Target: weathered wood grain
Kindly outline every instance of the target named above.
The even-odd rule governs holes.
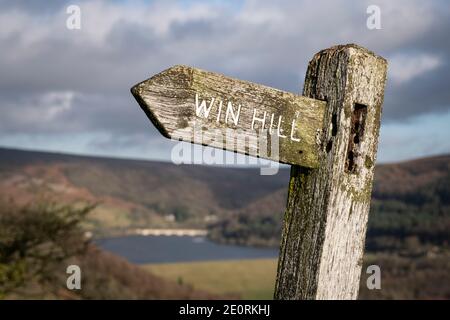
[[[149,118],[164,136],[171,138],[215,147],[285,163],[294,164],[312,168],[317,167],[320,143],[318,139],[322,130],[325,105],[323,101],[300,96],[272,88],[185,66],[174,66],[133,87],[131,91]],[[262,149],[259,138],[266,138],[268,145]]]
[[[288,197],[281,242],[275,295],[275,299],[357,299],[367,224],[379,131],[381,110],[383,100],[387,63],[384,59],[356,45],[344,45],[324,50],[315,55],[309,64],[304,87],[304,95],[316,99],[326,99],[325,126],[321,136],[320,164],[317,169],[309,169],[298,166],[292,166]]]

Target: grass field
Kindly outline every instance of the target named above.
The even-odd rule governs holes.
[[[277,259],[253,259],[251,260],[235,260],[180,263],[158,264],[149,264],[142,266],[146,269],[157,275],[165,278],[192,285],[194,288],[206,290],[212,293],[224,294],[231,293],[239,294],[242,299],[272,299],[276,275]]]

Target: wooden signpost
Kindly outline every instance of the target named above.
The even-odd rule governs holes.
[[[153,123],[165,137],[216,147],[249,155],[261,157],[280,162],[311,167],[318,167],[319,144],[318,140],[323,124],[325,102],[297,95],[261,85],[226,77],[222,75],[185,66],[174,66],[131,88],[132,93]],[[270,154],[270,146],[265,154],[258,143],[261,133],[270,141],[270,137],[276,138],[280,145],[277,154]],[[193,129],[198,127],[198,133]]]
[[[284,220],[275,293],[275,299],[356,299],[358,293],[379,131],[387,65],[384,59],[361,47],[351,44],[329,48],[317,53],[309,63],[302,96],[184,66],[175,66],[133,87],[131,91],[146,114],[164,136],[274,160],[292,165],[287,204]],[[277,152],[268,151],[259,144],[262,135],[270,145],[277,141]],[[224,133],[221,139],[217,131]]]

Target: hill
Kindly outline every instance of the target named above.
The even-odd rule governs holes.
[[[20,203],[25,203],[37,198],[44,198],[61,202],[80,202],[99,203],[92,216],[90,228],[100,232],[109,232],[131,228],[194,226],[198,228],[205,227],[208,222],[222,217],[286,186],[289,172],[285,169],[275,176],[259,176],[259,169],[243,169],[200,166],[174,165],[170,163],[76,156],[39,152],[24,151],[0,148],[0,191],[3,196],[13,198]]]
[[[74,156],[39,152],[0,149],[0,191],[3,198],[12,198],[17,204],[33,203],[40,199],[51,200],[57,203],[98,204],[88,217],[88,222],[84,227],[90,229],[96,236],[124,233],[133,228],[158,227],[183,227],[208,228],[210,237],[215,241],[247,245],[278,246],[290,169],[284,168],[275,176],[259,176],[259,169],[243,169],[200,166],[177,166],[169,163]],[[450,155],[445,155],[392,164],[377,165],[376,170],[363,271],[360,298],[369,299],[383,299],[402,298],[411,299],[450,299],[449,277],[450,183]],[[93,283],[103,283],[103,274],[107,275],[112,287],[107,290],[86,290],[89,299],[105,291],[112,297],[173,297],[173,290],[179,291],[185,297],[213,296],[189,287],[178,289],[177,283],[163,283],[153,275],[147,276],[132,265],[111,255],[94,250],[81,262],[93,270]],[[378,264],[382,271],[382,290],[370,291],[365,285],[365,267],[369,264]],[[193,275],[179,266],[173,266],[173,281],[180,274],[185,275],[186,285]],[[223,272],[235,272],[235,266],[222,265]],[[266,268],[267,278],[273,281],[274,273]],[[259,288],[259,284],[249,283],[249,288]],[[140,282],[148,283],[141,291]],[[261,293],[255,289],[253,293],[257,296]],[[204,283],[206,289],[212,283]],[[155,291],[154,287],[166,288]]]
[[[386,249],[398,249],[398,240],[416,238],[420,241],[439,245],[449,243],[450,217],[450,156],[439,156],[393,164],[384,164],[376,167],[375,176],[369,220],[368,237],[366,243],[367,249],[371,250]],[[284,188],[232,212],[233,214],[211,226],[211,237],[217,241],[242,244],[265,245],[277,246],[283,217],[284,204],[287,194]]]
[[[260,176],[258,168],[226,168],[222,167],[183,165],[178,166],[170,163],[67,155],[0,148],[0,191],[3,197],[12,198],[19,203],[26,203],[40,198],[67,203],[98,203],[97,207],[92,214],[87,227],[98,234],[121,233],[133,228],[162,227],[181,227],[210,228],[212,238],[218,241],[246,244],[277,245],[289,178],[289,168],[281,168],[278,174],[271,176]],[[448,241],[450,197],[450,154],[393,164],[380,165],[376,167],[369,235],[388,236],[394,233],[406,237],[412,234],[438,242]],[[369,241],[367,246],[372,247],[377,243]]]
[[[178,281],[166,280],[144,270],[138,266],[99,248],[90,241],[81,224],[93,208],[89,206],[80,208],[42,203],[23,206],[18,206],[12,202],[0,201],[0,299],[183,299],[199,299],[236,298],[237,296],[219,296],[195,289]],[[71,265],[77,265],[81,270],[80,287],[76,290],[70,290],[67,286],[68,276],[65,270]]]

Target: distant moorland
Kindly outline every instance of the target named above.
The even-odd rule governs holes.
[[[18,206],[39,202],[67,204],[77,207],[96,205],[81,223],[83,230],[91,231],[96,237],[125,234],[137,228],[193,228],[208,229],[210,239],[219,242],[245,245],[268,246],[278,246],[290,169],[284,168],[275,176],[261,176],[256,168],[229,168],[185,165],[177,166],[170,163],[75,156],[68,155],[14,150],[0,148],[0,195],[5,202],[12,201]],[[449,241],[450,219],[450,155],[444,155],[399,163],[378,165],[376,171],[366,248],[366,263],[379,264],[383,271],[383,289],[378,292],[369,292],[362,283],[360,298],[450,298],[450,266]]]

